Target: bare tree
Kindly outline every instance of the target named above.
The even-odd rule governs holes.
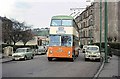
[[[31,27],[32,26],[28,26],[25,22],[20,22],[16,20],[12,19],[11,20],[6,18],[7,17],[3,18],[2,19],[2,23],[3,21],[2,27],[2,31],[3,37],[2,38],[3,42],[8,43],[6,44],[11,44],[13,41],[14,45],[21,40],[22,42],[23,40],[24,45],[30,40],[31,40],[33,35],[32,34],[31,29],[30,31]]]
[[[9,34],[10,39],[13,41],[14,45],[19,41],[20,41],[22,37],[21,32],[22,32],[22,28],[24,28],[24,27],[23,23],[21,23],[16,20],[12,20],[13,24],[13,27]]]
[[[33,34],[31,30],[31,29],[27,30],[26,30],[22,32],[22,39],[20,40],[24,43],[24,47],[28,41],[31,40],[32,40],[33,36]]]

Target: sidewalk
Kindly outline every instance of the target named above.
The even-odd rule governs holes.
[[[5,57],[1,59],[0,58],[0,62],[3,63],[12,61],[12,56],[7,56],[9,57]]]
[[[113,57],[109,60],[109,63],[105,63],[104,67],[100,73],[99,75],[99,79],[100,77],[118,78],[119,77],[120,78],[120,74],[118,75],[118,56],[113,55]],[[120,58],[119,59],[120,59]],[[119,61],[120,61],[120,60]]]

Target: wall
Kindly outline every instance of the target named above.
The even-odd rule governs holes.
[[[0,16],[0,45],[2,42],[2,20]]]
[[[118,42],[120,42],[120,9],[119,11],[120,7],[120,0],[118,3],[118,10],[117,8],[118,12]]]
[[[119,32],[118,29],[118,22],[119,24],[118,19],[118,5],[117,7],[118,3],[116,2],[108,2],[108,7],[107,11],[108,15],[108,38],[112,39],[112,42],[115,42],[114,39],[116,37],[118,39],[119,34],[118,36],[119,33],[117,32]],[[100,38],[100,8],[99,3],[96,3],[95,6],[95,11],[94,9],[95,15],[95,25],[94,28],[95,26],[94,35],[94,42],[99,42]],[[105,25],[104,27],[105,22],[104,24],[105,20],[105,15],[104,17],[105,12],[104,3],[102,3],[102,42],[104,42],[104,34],[105,28],[104,30]],[[116,42],[119,41],[117,39]]]

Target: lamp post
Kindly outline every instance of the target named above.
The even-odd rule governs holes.
[[[100,0],[100,52],[101,54],[101,50],[102,44],[101,46],[102,36],[102,0]]]
[[[105,19],[105,27],[104,25],[105,31],[105,37],[104,35],[105,41],[105,63],[108,63],[108,59],[107,54],[108,56],[107,52],[108,54],[107,50],[107,46],[108,40],[107,42],[108,32],[108,21],[107,8],[107,0],[105,0],[105,4],[104,2],[105,6],[105,11],[104,15]]]

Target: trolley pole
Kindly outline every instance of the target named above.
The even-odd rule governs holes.
[[[108,21],[107,8],[107,0],[105,0],[105,16],[104,14],[105,20],[105,38],[104,36],[105,40],[105,63],[108,63],[108,59],[107,54],[108,56],[107,52],[108,54],[107,50],[107,46],[108,42],[107,43],[108,30]]]
[[[100,0],[100,52],[101,54],[101,50],[102,44],[101,46],[102,36],[102,0]]]

